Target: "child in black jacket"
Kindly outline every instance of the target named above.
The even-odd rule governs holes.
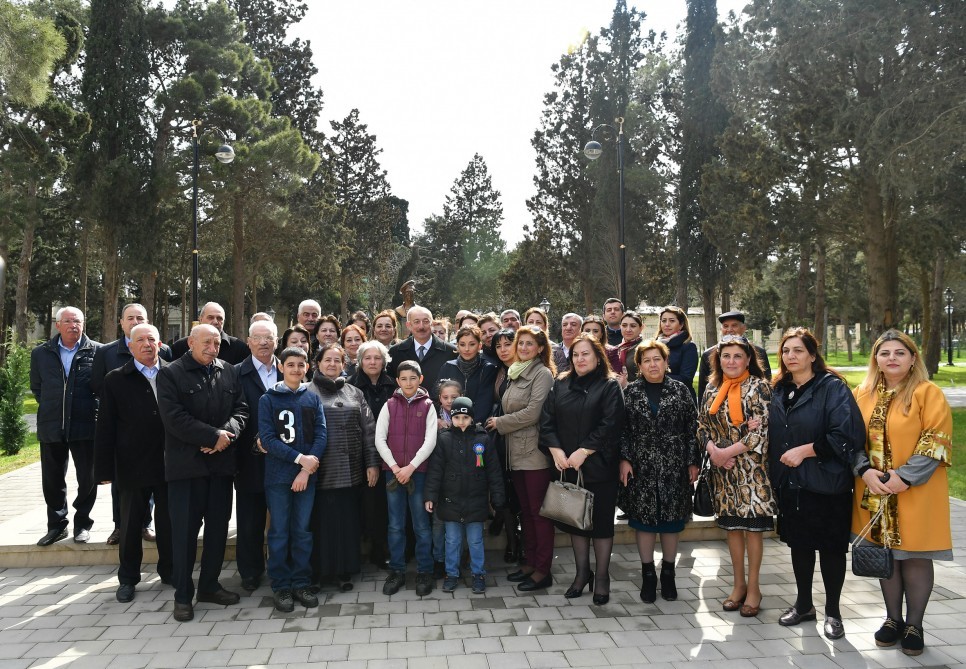
[[[443,586],[443,592],[453,592],[458,585],[460,556],[464,531],[469,549],[473,583],[473,594],[485,593],[483,526],[489,515],[489,502],[497,509],[504,504],[505,496],[502,476],[496,449],[491,447],[487,432],[473,421],[473,403],[469,398],[461,397],[454,400],[451,411],[453,427],[439,432],[436,449],[430,459],[424,489],[425,508],[445,522],[445,557],[446,575]]]

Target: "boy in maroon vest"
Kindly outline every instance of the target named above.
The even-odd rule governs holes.
[[[405,583],[406,514],[409,509],[416,539],[417,576],[416,581],[416,594],[421,597],[430,594],[434,588],[432,546],[432,534],[428,515],[424,511],[423,491],[428,459],[435,447],[437,434],[437,414],[429,395],[420,385],[422,381],[421,367],[414,361],[402,361],[396,369],[396,382],[399,387],[386,403],[379,415],[376,426],[376,445],[382,459],[387,481],[389,565],[389,574],[383,586],[383,594],[394,595]]]

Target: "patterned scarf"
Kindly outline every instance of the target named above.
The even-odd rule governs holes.
[[[729,407],[728,408],[729,420],[732,426],[739,427],[744,423],[744,418],[741,403],[741,385],[750,375],[749,371],[745,370],[740,376],[733,379],[725,377],[709,410],[709,414],[716,415],[727,396]]]
[[[619,363],[618,371],[622,369],[626,366],[626,359],[629,351],[635,349],[643,340],[642,336],[639,336],[630,341],[625,341],[616,347]]]
[[[886,428],[889,409],[897,393],[896,389],[886,391],[885,384],[880,384],[877,388],[877,400],[869,420],[867,438],[868,457],[873,468],[883,472],[893,468],[891,449]],[[886,498],[886,507],[878,522],[871,528],[870,539],[887,547],[901,546],[901,541],[898,522],[897,495],[891,495]],[[860,505],[873,515],[877,513],[882,502],[882,496],[874,495],[866,488]]]

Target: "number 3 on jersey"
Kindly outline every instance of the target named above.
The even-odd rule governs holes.
[[[281,410],[278,415],[277,424],[280,431],[279,438],[283,443],[290,444],[295,441],[295,428],[294,413],[290,410]]]

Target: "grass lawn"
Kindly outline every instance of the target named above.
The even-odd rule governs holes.
[[[27,445],[17,455],[0,455],[0,475],[34,463],[40,460],[40,448],[35,433],[31,433],[28,437]]]
[[[30,396],[25,400],[24,405],[24,414],[36,414],[38,410],[38,405],[37,401],[34,397]]]
[[[953,432],[952,441],[953,445],[952,464],[948,471],[950,495],[960,499],[966,499],[966,408],[953,408]]]

